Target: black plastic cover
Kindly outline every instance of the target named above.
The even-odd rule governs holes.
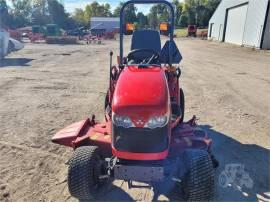
[[[164,64],[179,64],[181,62],[182,58],[182,56],[175,42],[176,41],[171,41],[167,40],[163,47],[161,51],[160,58],[160,62]],[[171,58],[171,63],[170,61],[169,46],[171,42],[172,49]]]

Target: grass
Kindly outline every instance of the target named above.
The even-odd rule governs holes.
[[[187,35],[187,28],[182,28],[180,29],[175,29],[175,33],[177,37],[186,37]],[[208,30],[206,29],[198,29],[197,31],[197,35],[200,35],[201,32],[206,31]]]

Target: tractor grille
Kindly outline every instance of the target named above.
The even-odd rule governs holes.
[[[151,129],[145,128],[126,128],[119,126],[117,126],[113,125],[113,142],[114,148],[118,150],[119,151],[129,152],[140,153],[154,153],[161,152],[167,149],[168,148],[169,138],[168,134],[169,130],[168,131],[168,126],[166,126],[162,128]]]

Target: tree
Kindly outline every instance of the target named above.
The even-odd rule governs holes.
[[[31,24],[31,14],[32,10],[31,1],[27,0],[13,0],[12,3],[13,3],[13,7],[12,14],[14,22],[14,27],[21,27],[26,26],[30,24]]]
[[[173,4],[175,5],[175,25],[179,25],[180,18],[182,14],[183,7],[183,3],[180,3],[179,0],[173,0]]]
[[[222,1],[220,0],[208,0],[208,3],[206,4],[206,8],[208,11],[205,21],[207,21],[207,25],[211,17],[220,3]]]
[[[5,27],[9,25],[11,20],[11,17],[8,12],[8,8],[7,4],[5,0],[0,0],[0,27]]]
[[[130,4],[125,8],[124,12],[125,12],[124,16],[125,18],[125,22],[129,22],[133,23],[137,21],[137,17],[136,12],[137,10],[134,4]],[[124,3],[122,2],[120,2],[118,6],[114,9],[113,14],[114,17],[119,17],[120,15],[120,11]]]
[[[184,13],[180,16],[178,24],[180,27],[187,27],[188,25],[188,17],[186,13]]]
[[[73,26],[70,26],[71,19],[69,19],[69,15],[66,13],[64,8],[62,4],[61,4],[56,0],[48,0],[48,9],[50,17],[52,22],[56,24],[60,27],[64,29],[69,29]]]
[[[79,26],[83,26],[87,25],[87,21],[88,22],[85,18],[85,13],[83,9],[77,9],[79,8],[75,9],[75,11],[72,17]]]
[[[166,5],[162,4],[156,4],[158,5],[154,5],[151,9],[150,12],[152,12],[157,13],[158,21],[163,22],[165,22],[169,20],[170,18],[170,14],[168,10],[168,7]]]
[[[150,28],[155,29],[158,27],[158,23],[159,23],[158,19],[157,12],[156,10],[151,8],[150,11],[150,13],[148,15],[148,19]]]
[[[85,7],[84,16],[84,24],[88,24],[86,23],[89,22],[91,17],[108,17],[112,16],[112,14],[110,10],[110,5],[108,3],[104,4],[100,4],[96,1],[95,1],[90,4],[89,4]],[[81,12],[80,16],[82,14]]]
[[[195,24],[199,26],[207,26],[209,21],[211,17],[221,0],[185,0],[184,4],[183,5],[183,12],[187,12],[186,13],[188,17],[188,23],[191,24]]]
[[[85,16],[88,20],[92,17],[107,17],[112,16],[112,15],[110,11],[110,5],[108,3],[104,4],[100,4],[96,1],[95,1],[90,4],[86,6],[85,11]]]
[[[104,16],[111,17],[112,15],[111,11],[109,10],[111,9],[110,4],[107,3],[103,5],[104,9]]]
[[[35,0],[33,1],[32,10],[32,24],[41,25],[45,25],[51,22],[49,21],[51,20],[49,14],[47,0]]]
[[[134,4],[130,4],[125,8],[124,12],[125,12],[124,18],[125,16],[124,20],[125,22],[129,22],[134,23],[136,20],[137,22],[136,10],[137,10]]]
[[[211,13],[212,15],[214,13],[219,4],[220,4],[221,0],[208,0],[208,4],[207,2],[206,6],[209,10]]]
[[[138,26],[140,28],[146,28],[148,25],[148,20],[147,16],[145,16],[142,12],[138,12],[137,14]]]
[[[119,17],[120,16],[120,12],[121,8],[122,7],[124,3],[122,2],[120,2],[118,6],[114,9],[113,14],[114,17]]]
[[[49,14],[53,22],[60,25],[61,24],[62,26],[63,22],[63,21],[66,16],[66,15],[63,5],[59,4],[58,1],[54,0],[48,0],[48,8]]]

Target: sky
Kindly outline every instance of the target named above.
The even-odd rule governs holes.
[[[74,8],[80,8],[84,9],[87,4],[91,4],[91,3],[96,0],[64,0],[64,4],[66,11],[67,11],[71,13],[76,9]],[[100,4],[102,4],[109,3],[111,7],[111,11],[112,11],[118,6],[121,1],[126,1],[124,0],[104,0],[98,1],[100,0],[96,1]],[[149,12],[150,6],[144,5],[137,5],[138,11],[145,12]]]
[[[80,8],[84,9],[87,4],[91,4],[94,0],[61,0],[64,2],[64,6],[67,12],[72,13],[74,12],[75,8]],[[112,12],[118,5],[119,5],[120,1],[126,1],[124,0],[96,0],[99,4],[102,4],[109,3],[111,7]],[[137,5],[138,11],[141,12],[148,13],[150,8],[150,6],[148,5]],[[10,6],[12,6],[11,0],[7,0],[7,4]],[[168,0],[170,1],[172,0]]]
[[[91,4],[94,0],[64,0],[64,4],[66,11],[72,13],[75,9],[76,8],[80,8],[84,9],[87,4]],[[112,10],[113,10],[118,6],[120,1],[118,0],[102,0],[100,1],[96,1],[100,4],[101,4],[109,3],[110,5]]]

